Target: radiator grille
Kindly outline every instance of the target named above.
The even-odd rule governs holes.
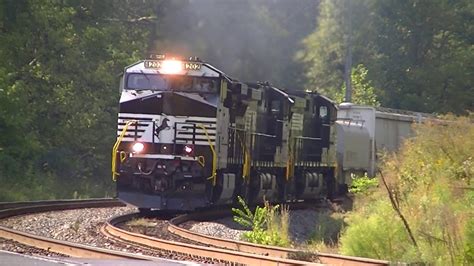
[[[118,123],[117,138],[119,137],[125,125],[128,121],[135,120],[139,121],[138,123],[130,125],[127,130],[124,137],[123,141],[134,141],[136,137],[137,139],[141,138],[148,127],[152,126],[153,120],[157,115],[137,114],[124,114],[120,113],[118,119]]]

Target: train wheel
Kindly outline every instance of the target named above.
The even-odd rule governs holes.
[[[328,199],[333,199],[337,196],[336,189],[336,182],[335,178],[329,175],[330,176],[325,176],[326,190],[326,195]]]
[[[289,181],[288,183],[284,172],[285,171],[279,171],[276,176],[276,180],[277,192],[277,201],[280,202],[286,202],[288,198]]]
[[[220,195],[222,191],[222,182],[223,178],[222,177],[222,172],[221,174],[218,170],[217,177],[217,181],[215,185],[213,185],[211,180],[208,182],[206,182],[206,187],[205,191],[207,198],[211,204],[212,204],[216,203],[219,199]]]
[[[249,204],[249,199],[250,201],[249,194],[249,185],[248,181],[250,180],[244,180],[241,185],[240,188],[240,192],[239,196],[248,204]]]
[[[256,171],[252,171],[250,177],[249,176],[250,179],[248,183],[247,189],[246,202],[251,205],[253,205],[257,203],[257,198],[259,194],[260,188],[261,177]]]

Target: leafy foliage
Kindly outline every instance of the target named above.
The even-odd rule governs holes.
[[[306,89],[316,90],[332,98],[341,93],[343,87],[344,65],[346,53],[349,44],[348,40],[350,25],[352,22],[353,28],[360,29],[352,31],[351,44],[355,63],[364,63],[362,59],[370,56],[371,51],[366,42],[366,34],[370,33],[373,25],[369,23],[370,13],[371,1],[364,0],[360,0],[353,4],[348,1],[340,0],[322,0],[319,6],[319,15],[317,18],[317,23],[316,30],[310,34],[303,40],[304,48],[296,54],[296,60],[301,61],[305,67]]]
[[[138,59],[147,48],[142,45],[148,41],[149,24],[137,19],[153,15],[153,4],[148,1],[135,2],[129,1],[47,1],[1,1],[0,6],[0,56],[2,63],[0,70],[0,158],[0,200],[17,200],[81,197],[112,195],[109,175],[110,148],[115,139],[116,115],[118,79],[117,74],[129,63]]]
[[[464,250],[465,258],[468,263],[474,263],[474,218],[467,222],[465,234],[466,234],[466,238]]]
[[[305,65],[306,85],[308,89],[317,90],[332,97],[342,93],[343,84],[344,64],[347,53],[348,45],[352,47],[353,65],[363,64],[368,70],[366,80],[372,81],[375,94],[383,106],[417,111],[445,113],[450,112],[464,114],[474,109],[474,68],[474,51],[472,46],[474,3],[468,0],[454,1],[444,0],[422,1],[413,0],[407,1],[385,1],[363,0],[352,1],[336,0],[327,0],[320,3],[316,30],[303,40],[304,48],[298,53],[297,59]],[[353,85],[357,86],[358,81],[354,78]]]
[[[278,246],[289,246],[288,229],[288,221],[289,217],[288,213],[288,209],[283,209],[281,222],[278,222],[278,217],[276,213],[280,206],[270,206],[267,201],[263,207],[257,206],[253,213],[242,198],[238,196],[238,200],[243,209],[232,208],[234,215],[234,221],[241,225],[251,229],[251,231],[245,232],[242,235],[245,240],[253,243]]]
[[[392,210],[388,201],[379,201],[370,202],[371,206],[358,212],[354,213],[347,219],[348,226],[340,239],[340,252],[344,254],[365,257],[384,259],[392,261],[405,260],[416,260],[414,248],[410,245],[408,237],[405,233],[401,222]]]
[[[264,228],[266,222],[266,218],[268,211],[266,207],[257,206],[254,214],[250,209],[242,198],[238,196],[238,200],[242,207],[242,209],[232,208],[232,210],[236,215],[234,217],[234,221],[240,224],[253,230],[259,230]],[[279,206],[275,206],[276,209]]]
[[[318,2],[311,0],[299,0],[296,4],[291,1],[283,0],[259,1],[245,0],[235,1],[201,0],[199,1],[172,1],[174,5],[160,21],[158,26],[160,38],[156,39],[156,47],[169,53],[192,55],[198,56],[215,65],[227,73],[245,81],[268,81],[279,87],[295,89],[301,89],[302,83],[302,68],[300,63],[293,60],[294,52],[300,49],[300,41],[303,37],[311,32],[314,26],[314,14],[317,9]]]
[[[364,176],[360,177],[355,176],[351,176],[352,180],[352,183],[349,189],[349,192],[356,194],[366,194],[370,193],[370,190],[377,187],[378,185],[378,179],[374,178],[369,178],[365,172]]]
[[[474,195],[472,191],[472,180],[474,176],[474,169],[472,161],[472,152],[474,148],[474,128],[471,117],[458,118],[450,116],[445,122],[433,121],[415,126],[416,137],[406,141],[399,153],[387,156],[382,170],[385,182],[394,202],[406,221],[416,242],[411,241],[406,227],[402,222],[400,214],[395,212],[387,198],[387,190],[383,189],[369,196],[369,200],[348,218],[349,226],[341,238],[341,251],[346,254],[410,262],[422,262],[430,264],[451,265],[472,263],[472,219],[474,203]]]
[[[355,68],[353,68],[351,76],[352,82],[352,98],[351,102],[357,104],[373,106],[381,106],[377,96],[375,92],[376,90],[373,86],[371,81],[367,78],[368,70],[364,65],[360,64]],[[345,93],[346,93],[345,83],[340,93],[338,91],[335,96],[335,101],[339,103],[344,102]]]

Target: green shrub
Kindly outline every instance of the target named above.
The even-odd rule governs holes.
[[[340,239],[340,252],[346,255],[358,256],[379,259],[385,259],[393,261],[400,260],[413,260],[413,247],[408,244],[409,240],[399,219],[392,210],[389,202],[385,200],[373,203],[375,206],[370,207],[369,213],[361,212],[352,214],[347,220],[348,225],[345,230]]]
[[[469,264],[474,265],[474,219],[470,219],[466,226],[465,232],[466,238],[464,250],[464,254],[466,262]]]
[[[286,246],[290,246],[289,231],[289,209],[286,205],[281,208],[279,213],[277,212],[278,208],[273,208],[269,206],[268,202],[265,202],[265,205],[269,211],[268,210],[267,217],[267,227],[266,231],[270,236],[270,245],[286,247]]]
[[[369,178],[365,172],[364,176],[360,177],[356,176],[351,176],[352,180],[352,183],[350,189],[349,187],[349,192],[356,194],[368,194],[372,189],[377,187],[378,185],[378,179],[374,178]]]
[[[264,207],[257,206],[253,213],[242,198],[238,196],[238,200],[242,207],[242,209],[232,208],[234,215],[234,221],[252,230],[244,233],[242,236],[244,240],[254,243],[267,245],[282,246],[289,246],[290,244],[288,234],[288,209],[283,207],[282,215],[277,215],[277,211],[280,207],[279,205],[271,206],[266,201]]]
[[[397,154],[388,155],[384,160],[382,168],[384,185],[371,195],[364,196],[362,205],[349,215],[347,228],[340,240],[340,251],[345,254],[409,262],[419,262],[438,265],[455,265],[472,263],[473,243],[473,228],[472,221],[474,205],[474,197],[472,193],[472,180],[474,173],[473,151],[474,147],[474,127],[469,118],[461,118],[449,117],[449,122],[430,122],[415,125],[416,136],[406,141]]]

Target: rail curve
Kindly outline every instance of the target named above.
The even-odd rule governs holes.
[[[169,220],[168,230],[175,234],[193,241],[204,243],[214,246],[227,248],[233,250],[283,258],[294,258],[303,255],[308,252],[301,250],[263,245],[256,244],[242,241],[233,240],[210,236],[192,231],[179,226],[179,225],[192,220],[203,220],[203,218],[208,220],[222,218],[231,215],[230,210],[221,210],[217,211],[213,211],[187,214],[181,215]],[[360,266],[381,265],[390,265],[389,261],[341,255],[325,253],[316,253],[315,255],[321,263],[333,265],[356,265]]]
[[[72,257],[81,258],[108,259],[127,259],[150,260],[158,260],[155,257],[140,255],[117,251],[100,248],[64,241],[47,238],[1,226],[0,227],[0,237],[13,240],[23,244],[42,249],[67,255]],[[48,201],[20,202],[0,203],[0,219],[3,219],[19,215],[50,211],[65,210],[84,208],[109,207],[116,207],[125,206],[124,204],[114,199],[90,199],[86,200],[70,200]]]
[[[140,234],[130,232],[117,227],[116,225],[140,216],[139,212],[113,218],[107,222],[103,229],[103,232],[110,237],[124,241],[128,241],[132,243],[143,245],[154,248],[163,249],[179,253],[187,254],[199,257],[205,257],[237,264],[256,265],[320,265],[322,264],[271,256],[267,256],[245,252],[226,249],[195,245],[160,239]]]
[[[322,265],[318,263],[312,263],[295,259],[303,251],[298,250],[260,245],[250,243],[219,238],[196,233],[181,227],[178,225],[191,220],[206,220],[220,218],[231,214],[229,210],[220,209],[177,216],[169,221],[168,230],[173,233],[190,240],[214,247],[195,245],[160,239],[126,231],[117,227],[117,224],[139,217],[140,213],[135,213],[116,217],[109,220],[100,231],[109,237],[122,242],[126,242],[198,257],[204,257],[236,264],[261,265]],[[150,260],[158,260],[160,258],[117,251],[43,237],[0,226],[0,237],[14,240],[23,244],[79,258],[97,258],[108,259],[112,258]],[[126,205],[114,199],[90,199],[86,200],[68,200],[0,203],[0,219],[19,215],[50,211],[100,207],[120,207]],[[317,257],[321,263],[333,265],[389,265],[389,261],[376,260],[322,253],[318,253]]]

